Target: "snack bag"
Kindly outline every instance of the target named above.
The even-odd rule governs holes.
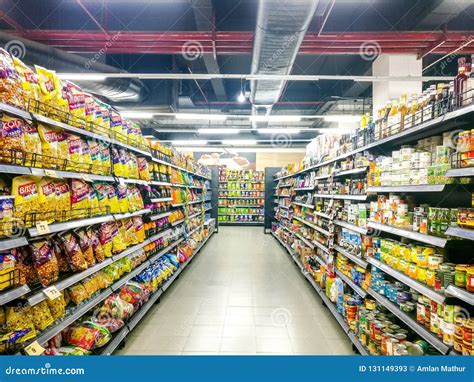
[[[90,187],[87,183],[82,180],[76,179],[71,179],[71,201],[72,219],[78,219],[87,217],[91,206],[90,203]]]
[[[91,154],[90,150],[89,145],[85,139],[82,138],[80,139],[81,143],[81,153],[82,171],[85,172],[92,172],[92,163]]]
[[[25,166],[42,167],[43,160],[41,142],[39,134],[37,127],[33,124],[25,123],[25,133],[24,137],[26,157]]]
[[[94,346],[100,335],[100,330],[93,328],[89,328],[82,326],[73,326],[68,328],[65,332],[64,338],[68,344],[79,347],[86,350],[91,350]]]
[[[64,294],[61,290],[60,295],[60,296],[53,300],[48,299],[46,300],[50,311],[51,315],[55,321],[65,316],[66,303],[64,298]]]
[[[127,164],[127,150],[123,149],[125,148],[120,148],[119,151],[119,158],[122,174],[121,176],[128,178],[130,178],[129,168]]]
[[[0,196],[0,237],[8,236],[12,234],[17,225],[20,225],[20,229],[22,224],[21,222],[17,223],[13,216],[14,204],[14,197],[10,196]]]
[[[116,189],[117,196],[119,211],[121,213],[125,213],[129,211],[128,197],[128,188],[126,184],[118,183]]]
[[[63,250],[67,256],[68,261],[72,271],[75,272],[80,272],[85,270],[88,268],[88,264],[83,254],[80,246],[78,237],[72,232],[68,232],[63,235],[58,236]]]
[[[11,342],[24,343],[35,338],[36,336],[36,331],[33,323],[31,319],[31,310],[29,306],[15,305],[17,306],[7,306],[5,309],[5,316],[6,332],[13,332],[17,335],[10,336],[12,340]]]
[[[102,223],[99,230],[99,241],[103,252],[105,257],[110,258],[108,257],[112,257],[112,242],[113,228],[109,222],[107,223]]]
[[[91,212],[91,215],[94,216],[100,215],[102,211],[99,207],[98,197],[95,189],[90,185],[88,185],[89,189],[89,200]]]
[[[114,186],[110,184],[105,185],[107,188],[109,205],[110,209],[110,213],[114,214],[119,213],[120,213],[120,209],[118,199],[117,192]]]
[[[147,159],[143,157],[138,157],[137,160],[137,164],[139,175],[139,179],[150,181],[151,179],[150,169],[149,168]]]
[[[103,173],[101,174],[106,175],[110,175],[112,170],[112,167],[111,158],[109,146],[108,144],[104,142],[99,142],[100,148],[100,159],[102,163]]]
[[[108,188],[106,184],[100,183],[93,183],[93,187],[95,191],[97,198],[99,213],[100,215],[104,215],[107,214],[110,209],[109,201],[108,196]]]
[[[113,108],[110,108],[110,129],[111,129],[113,133],[113,137],[118,141],[126,143],[126,138],[123,134],[122,129],[122,119],[119,112]]]
[[[8,288],[18,284],[20,280],[16,277],[15,273],[16,265],[16,260],[9,250],[5,252],[0,252],[0,291]]]
[[[84,111],[85,119],[88,124],[95,124],[97,123],[95,110],[96,106],[95,103],[94,98],[91,94],[84,92]],[[93,126],[91,130],[95,130]]]
[[[108,136],[108,132],[109,128],[104,123],[102,116],[102,111],[101,107],[99,103],[100,101],[94,97],[93,99],[94,101],[94,114],[95,124],[94,129],[96,129],[97,133],[104,136]]]
[[[41,143],[42,163],[44,168],[56,168],[58,162],[59,150],[58,146],[57,135],[55,130],[47,126],[38,123],[38,131]]]
[[[109,223],[111,225],[112,237],[112,250],[113,254],[116,254],[121,252],[125,250],[126,248],[123,235],[124,230],[122,225],[122,221],[118,220],[117,222],[113,222]]]
[[[23,157],[25,150],[25,128],[26,124],[24,120],[16,117],[10,116],[5,113],[0,113],[1,122],[0,127],[0,142],[2,143],[0,146],[0,162],[5,163],[10,163],[22,165],[23,163]]]
[[[29,112],[34,112],[37,105],[38,97],[39,86],[38,81],[38,77],[35,72],[18,58],[14,56],[13,59],[14,66],[20,78],[23,91],[23,97],[25,106]]]
[[[123,221],[123,225],[125,229],[124,239],[127,246],[138,244],[138,240],[135,229],[134,223],[131,217],[128,219],[124,219]]]
[[[38,283],[38,276],[35,269],[32,256],[30,250],[29,246],[25,246],[13,249],[11,253],[15,256],[16,262],[16,268],[19,273],[19,285],[34,285]]]
[[[14,212],[14,217],[24,222],[26,227],[30,227],[33,223],[32,214],[40,210],[39,199],[39,193],[37,181],[37,177],[27,175],[25,176],[20,176],[13,178],[12,185],[12,195],[15,197],[14,202],[15,207]]]
[[[57,131],[56,134],[58,149],[57,156],[58,154],[58,160],[57,160],[59,168],[62,169],[66,168],[65,163],[70,160],[68,142],[68,138],[69,134],[65,132],[59,131]]]
[[[68,134],[66,142],[67,142],[68,154],[68,159],[69,159],[66,170],[71,171],[82,171],[82,150],[81,139],[79,136],[72,134]]]
[[[77,305],[84,301],[84,300],[88,298],[87,292],[83,285],[79,282],[79,283],[75,284],[68,288],[68,294],[72,302]]]
[[[52,247],[58,263],[59,272],[62,273],[66,273],[71,271],[71,268],[70,268],[68,259],[66,255],[61,246],[61,244],[57,237],[52,237],[54,238],[51,238]]]
[[[25,107],[21,81],[20,77],[15,68],[13,60],[9,53],[5,50],[0,48],[0,97],[0,102],[2,102],[16,107],[23,108]]]
[[[34,326],[37,331],[42,331],[54,323],[54,320],[49,309],[48,303],[44,300],[31,307],[31,313],[32,319]]]
[[[105,254],[101,245],[99,238],[99,232],[98,232],[93,228],[88,228],[87,231],[89,237],[92,245],[94,256],[97,262],[101,262],[105,260]]]
[[[101,149],[100,145],[97,141],[93,140],[88,140],[87,142],[90,155],[91,163],[91,170],[92,174],[105,175],[105,169],[102,164],[100,149]]]
[[[86,261],[89,268],[95,264],[95,259],[93,251],[92,242],[90,238],[85,229],[82,229],[76,232],[79,240],[79,245]]]
[[[139,179],[138,164],[137,158],[133,153],[129,153],[129,155],[127,158],[127,162],[129,170],[130,177],[135,179]]]
[[[66,81],[65,85],[66,91],[66,95],[69,107],[69,111],[71,116],[71,122],[73,126],[83,129],[85,128],[86,115],[85,106],[85,96],[80,87],[70,81]]]
[[[35,242],[30,243],[30,247],[32,254],[36,271],[40,282],[45,288],[58,280],[59,273],[59,269],[56,257],[55,256],[52,244],[50,241],[46,240],[33,241]]]
[[[71,195],[70,188],[66,180],[60,179],[56,179],[53,181],[55,185],[56,199],[56,204],[53,210],[57,211],[56,216],[56,221],[63,221],[67,220],[67,215],[71,209]]]
[[[39,195],[38,205],[39,211],[43,214],[39,218],[48,222],[49,223],[54,222],[55,218],[55,212],[57,208],[57,203],[56,184],[54,179],[45,177],[39,179],[38,187]]]
[[[55,109],[57,100],[60,96],[61,88],[56,88],[54,72],[44,68],[40,66],[35,65],[36,73],[37,73],[39,86],[38,99],[40,101],[39,108],[38,112],[44,115],[46,115],[54,119],[58,117],[57,112]]]
[[[119,151],[116,147],[112,147],[111,152],[111,157],[113,169],[113,172],[115,176],[124,177],[125,175],[124,176],[125,171],[124,171],[122,163],[120,159],[120,156]]]
[[[136,232],[138,242],[141,243],[145,240],[145,231],[142,218],[140,216],[132,217],[135,229],[135,234]]]
[[[110,136],[110,106],[107,104],[97,99],[95,99],[95,100],[99,106],[101,117],[102,122],[101,123],[104,129],[105,135]]]

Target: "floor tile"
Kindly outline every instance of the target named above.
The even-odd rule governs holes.
[[[252,337],[252,338],[256,336],[256,330],[254,325],[230,325],[226,324],[224,327],[223,333],[223,337]]]
[[[189,335],[191,337],[222,337],[223,331],[223,325],[196,325],[192,327],[192,328]]]
[[[286,354],[290,355],[294,353],[293,348],[291,342],[289,338],[256,338],[257,353],[271,353]]]
[[[186,342],[184,347],[183,352],[218,352],[220,348],[221,341],[221,337],[189,337]]]
[[[256,341],[254,337],[227,337],[222,339],[220,347],[220,352],[256,352]]]

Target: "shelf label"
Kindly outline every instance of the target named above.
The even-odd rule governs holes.
[[[40,236],[41,235],[45,235],[51,233],[49,226],[47,221],[40,221],[36,223],[36,228]]]
[[[24,350],[27,355],[33,356],[37,355],[36,356],[42,355],[45,351],[45,349],[37,342],[39,341],[34,341],[24,349]]]
[[[80,176],[83,181],[88,182],[92,182],[92,180],[89,174],[88,174],[82,173],[84,174],[80,174],[82,175]]]
[[[47,169],[45,169],[44,172],[45,176],[51,177],[54,178],[60,178],[60,177],[56,172],[55,170]]]
[[[54,300],[60,297],[61,295],[60,291],[55,286],[51,286],[43,290],[43,292],[47,297],[50,300]]]

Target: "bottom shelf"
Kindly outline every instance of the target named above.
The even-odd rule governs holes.
[[[235,222],[237,221],[231,222],[226,222],[222,221],[217,223],[220,225],[226,225],[233,226],[242,225],[259,226],[263,226],[264,224],[264,222]]]
[[[339,324],[353,344],[357,349],[361,355],[368,355],[368,353],[364,346],[362,345],[354,333],[351,331],[341,315],[338,312],[334,304],[326,295],[324,290],[318,285],[310,274],[305,270],[303,265],[300,261],[298,257],[294,255],[292,251],[290,251],[288,247],[276,234],[272,232],[272,234],[278,241],[287,251],[293,260],[299,267],[303,275],[309,282],[316,291],[320,297],[331,313],[335,318]]]
[[[114,337],[102,350],[100,354],[108,356],[112,354],[126,338],[126,337],[139,323],[160,297],[172,284],[178,277],[181,272],[189,265],[212,236],[215,232],[211,232],[209,235],[200,245],[195,251],[193,255],[187,262],[183,263],[177,271],[173,275],[173,276],[151,295],[148,301],[132,316],[130,320]]]

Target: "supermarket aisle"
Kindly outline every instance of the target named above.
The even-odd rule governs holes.
[[[161,303],[152,309],[127,340],[126,346],[117,354],[147,354],[152,355],[167,354],[353,354],[351,344],[331,314],[322,306],[319,298],[302,276],[284,250],[271,235],[264,235],[262,227],[221,227],[219,233],[212,238],[203,251],[163,297]]]

